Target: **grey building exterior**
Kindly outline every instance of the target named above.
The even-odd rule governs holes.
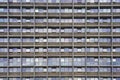
[[[120,80],[120,0],[0,0],[0,80]]]

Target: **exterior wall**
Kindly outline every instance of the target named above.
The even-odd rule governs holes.
[[[43,0],[25,0],[27,1],[21,0],[1,0],[0,3],[0,80],[58,80],[120,80],[120,40],[120,0],[85,0],[74,0],[70,0],[66,2],[68,0],[61,0],[61,2],[58,0],[47,0],[49,1]]]

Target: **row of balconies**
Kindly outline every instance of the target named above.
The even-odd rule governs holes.
[[[75,7],[79,7],[88,6],[95,7],[93,6],[98,6],[99,4],[99,3],[87,3],[87,5],[85,5],[86,3],[81,4],[83,3],[48,3],[48,7],[59,7],[61,5],[63,7],[72,7],[73,4],[74,6]],[[34,6],[38,7],[42,7],[40,6],[45,7],[46,7],[47,3],[35,3],[33,2],[29,3],[31,2],[27,3],[24,2],[20,3],[9,3],[9,6],[21,6],[22,3],[22,6],[27,6],[27,7],[36,5]],[[101,6],[120,6],[120,3],[116,3],[112,2],[114,3],[100,3],[100,5]],[[4,2],[2,3],[1,1],[0,6],[7,6],[7,1],[6,3]],[[111,5],[111,4],[112,4],[113,5]]]
[[[32,33],[26,32],[28,33],[23,33],[17,32],[19,33],[14,32],[16,33],[13,33],[9,32],[11,33],[4,32],[2,33],[0,33],[0,37],[4,37],[2,36],[7,37],[7,36],[10,37],[17,37],[15,36],[22,37],[20,36],[25,37],[32,37],[30,36],[39,37],[46,37],[44,36],[48,37],[46,36],[51,37],[56,37],[60,36],[61,37],[70,37],[75,36],[73,37],[82,37],[86,36],[87,37],[99,37],[97,36],[102,37],[119,37],[120,35],[120,33],[115,32],[117,33],[114,32],[112,33],[113,32],[109,33],[105,32],[101,33],[86,33],[88,34],[82,33],[74,33],[74,36],[73,34],[73,33],[48,33],[48,36],[47,33]],[[10,35],[7,35],[8,34]],[[22,34],[22,35],[21,36],[21,34]]]
[[[74,47],[80,47],[89,46],[87,47],[92,46],[92,47],[99,46],[110,47],[112,44],[113,47],[118,46],[120,46],[120,42],[112,42],[114,43],[108,42],[109,43],[105,42],[98,42],[100,43],[94,42],[86,42],[88,43],[82,42],[74,42]],[[23,43],[19,42],[12,42],[14,43],[11,42],[7,43],[9,42],[3,43],[4,42],[0,43],[0,46],[5,46],[3,47],[7,46],[8,43],[9,45],[9,46],[13,47],[16,46],[16,47],[21,45],[22,43],[22,46],[33,46],[35,44],[36,47],[42,47],[40,46],[45,47],[47,46],[47,42],[34,42],[36,43],[32,42],[21,42]],[[71,42],[48,42],[48,46],[57,47],[59,47],[61,44],[61,47],[67,47],[70,46],[68,47],[73,46],[73,43]],[[88,45],[85,45],[86,44]]]
[[[118,72],[112,72],[114,73],[108,72],[47,72],[49,73],[45,72],[11,72],[7,73],[3,72],[5,73],[0,73],[0,77],[22,77],[20,76],[25,77],[35,77],[33,76],[37,77],[48,76],[46,75],[51,76],[64,76],[62,77],[67,76],[71,76],[69,77],[73,76],[78,77],[78,76],[82,76],[95,77],[101,76],[102,77],[112,77],[110,76],[116,77],[120,77],[119,75],[120,73]]]
[[[120,57],[120,53],[118,52],[86,52],[88,53],[82,52],[73,52],[75,53],[69,52],[47,52],[49,53],[45,52],[34,52],[36,53],[32,52],[9,52],[9,54],[6,52],[0,52],[0,57],[7,57],[8,54],[10,58],[11,57],[18,57],[22,56],[23,57],[35,57],[33,56],[38,57],[48,57],[46,56],[51,57],[72,57],[74,54],[74,57],[84,57],[85,56],[92,57],[90,56],[95,57],[99,57],[97,56],[104,57],[112,57],[110,56],[116,57]]]
[[[48,22],[40,23],[34,23],[28,22],[24,23],[16,22],[9,22],[9,24],[8,22],[9,26],[21,26],[19,25],[26,26],[35,26],[33,25],[41,27],[39,26],[47,26],[47,24],[50,26],[54,26],[52,27],[57,26],[58,27],[59,26],[63,27],[64,25],[64,27],[68,26],[72,26],[72,25],[80,27],[88,25],[86,26],[96,26],[94,27],[99,26],[112,26],[112,25],[113,24],[113,26],[118,26],[120,25],[120,23],[106,23],[105,22],[103,23],[95,22],[97,23],[85,23],[87,22],[83,23],[46,23]],[[0,22],[0,26],[7,26],[7,22],[3,23],[5,22],[1,23]]]
[[[48,17],[59,17],[57,18],[62,17],[72,17],[73,15],[74,14],[74,18],[75,17],[86,17],[84,16],[89,17],[99,17],[97,16],[104,17],[112,17],[113,16],[114,17],[119,16],[120,13],[74,13],[72,14],[73,13],[48,13]],[[35,17],[33,16],[38,17],[47,17],[47,13],[34,13],[36,14],[32,13],[22,13],[22,16],[21,14],[21,13],[13,13],[9,12],[9,16],[11,17],[15,17],[13,16],[18,17],[23,16],[24,17]],[[0,16],[7,16],[7,13],[0,13]],[[88,15],[85,15],[86,14]],[[98,16],[98,14],[99,14],[99,15]],[[113,15],[112,16],[112,14],[113,14]]]
[[[21,66],[16,65],[12,65],[14,66],[0,66],[0,68],[52,68],[50,67],[55,68],[62,68],[60,67],[65,68],[71,68],[73,66],[65,65],[64,66],[58,65],[51,66],[47,65],[49,66],[45,65],[40,66],[42,65],[35,66],[33,65],[26,66],[20,65]],[[113,68],[120,68],[120,65],[91,65],[89,66],[85,65],[81,65],[75,66],[73,65],[74,68],[87,68],[85,67],[90,68],[108,68],[108,67],[112,69]],[[20,58],[20,56],[16,57],[19,58]],[[84,71],[83,73],[85,73]],[[69,56],[68,55],[68,57],[69,57]],[[33,58],[33,57],[32,56],[32,58]],[[106,72],[107,72],[107,71],[106,70]],[[44,72],[43,71],[43,73],[44,73]],[[112,73],[112,72],[111,71],[111,73]]]

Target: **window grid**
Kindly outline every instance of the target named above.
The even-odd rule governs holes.
[[[0,6],[0,15],[3,14],[0,18],[0,33],[5,33],[0,39],[1,47],[0,45],[0,57],[2,53],[7,53],[7,54],[3,56],[7,58],[0,58],[2,60],[7,59],[7,63],[3,62],[0,64],[0,70],[5,70],[1,68],[2,67],[6,67],[7,69],[7,77],[4,79],[9,79],[11,74],[9,71],[13,69],[11,69],[11,67],[15,68],[16,71],[15,65],[20,68],[20,79],[23,80],[28,80],[32,79],[37,80],[36,77],[38,74],[34,71],[39,67],[43,67],[43,73],[47,73],[44,75],[45,79],[49,80],[49,76],[50,78],[49,70],[53,70],[53,71],[59,68],[60,69],[59,74],[57,77],[60,80],[62,79],[63,75],[62,68],[65,67],[65,70],[68,70],[68,72],[66,76],[65,75],[66,79],[68,74],[69,75],[72,77],[67,79],[70,80],[78,80],[80,79],[75,79],[77,74],[73,71],[81,66],[80,70],[84,70],[85,69],[84,79],[90,79],[89,76],[89,69],[93,69],[94,68],[93,72],[99,71],[97,73],[97,77],[93,79],[94,75],[92,75],[91,80],[97,80],[102,79],[103,76],[100,71],[104,67],[110,68],[111,70],[109,73],[108,80],[113,80],[115,77],[114,70],[113,70],[116,66],[119,67],[119,52],[120,45],[119,47],[120,39],[119,41],[120,36],[118,35],[120,31],[116,28],[119,27],[120,20],[118,15],[115,13],[118,13],[112,10],[117,9],[119,9],[120,7],[118,4],[120,3],[118,0],[106,0],[102,2],[99,0],[95,2],[95,0],[88,0],[90,1],[84,0],[79,0],[83,2],[81,2],[77,3],[77,0],[73,1],[74,0],[69,0],[68,3],[63,0],[60,2],[54,2],[54,0],[44,0],[44,5],[41,0],[41,2],[36,3],[34,2],[38,0],[9,0],[4,1],[2,0],[0,3],[3,7]],[[23,77],[24,76],[23,71],[24,67],[29,67],[30,71],[34,70],[33,74],[30,79],[29,77],[28,79]],[[36,62],[37,57],[44,57],[43,62],[44,62],[43,66],[37,66],[38,64]],[[80,64],[76,65],[77,62],[82,62],[78,60],[84,60],[82,61],[86,64]],[[89,9],[93,9],[96,11],[90,14],[89,14]],[[19,64],[18,62],[18,65],[12,63],[15,58],[14,63],[17,63],[17,60],[21,60]],[[40,6],[41,11],[40,15],[36,9],[37,8],[38,8],[38,10]],[[79,13],[80,12],[74,9],[79,9],[84,11]],[[37,28],[41,29],[41,32],[37,31]],[[79,29],[80,32],[75,32],[76,29]],[[79,38],[78,41],[75,42],[75,38]],[[51,12],[52,16],[49,15],[49,11]],[[107,5],[104,9],[103,5]],[[58,10],[55,13],[54,9]],[[72,72],[69,74],[69,71],[71,71],[72,68]],[[66,31],[65,28],[70,29]],[[81,58],[77,60],[76,57]],[[33,62],[33,63],[29,61],[30,60],[34,61]],[[103,64],[100,62],[104,60]],[[29,65],[30,64],[35,64],[31,66]],[[18,4],[16,8],[15,7],[16,4]],[[119,43],[116,46],[115,43]],[[17,56],[20,59],[17,59],[16,60]],[[27,59],[28,61],[29,63],[27,65]],[[53,60],[57,60],[54,62],[52,62]],[[47,63],[50,62],[51,60],[51,64]],[[55,79],[50,79],[51,80],[57,80]],[[18,10],[16,10],[12,9],[14,8]],[[53,30],[51,32],[51,29],[55,29]],[[44,33],[46,35],[41,35]],[[58,61],[59,62],[55,64],[56,61],[57,62]],[[29,5],[30,6],[25,6],[25,5]],[[57,54],[58,55],[53,55],[53,54]],[[25,11],[24,13],[24,9],[26,9]],[[43,12],[42,14],[42,10],[43,8]],[[21,11],[23,12],[19,12],[19,10]],[[3,30],[3,26],[5,26],[4,28]],[[26,60],[26,64],[24,63]],[[93,64],[91,67],[91,63]],[[119,78],[120,76],[118,76],[118,80]],[[1,4],[2,2],[4,5]],[[49,9],[53,9],[52,13],[52,10]],[[116,34],[113,33],[117,33],[116,37]],[[37,61],[40,63],[42,62]],[[12,14],[13,12],[14,16]],[[49,35],[52,34],[52,36]],[[2,47],[3,44],[4,47]],[[103,10],[108,10],[106,11]],[[95,12],[98,11],[97,13]],[[57,24],[58,26],[55,25]],[[76,34],[81,34],[79,35]],[[93,35],[90,34],[95,34]],[[51,37],[51,42],[50,40]],[[51,45],[48,44],[53,44]],[[88,61],[90,60],[91,62]],[[117,76],[117,71],[116,74]],[[42,3],[42,7],[41,6]]]

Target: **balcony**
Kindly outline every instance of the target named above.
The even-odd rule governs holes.
[[[29,12],[23,12],[22,15],[24,17],[33,17],[34,15],[34,11],[33,13]]]
[[[88,37],[90,35],[99,35],[97,34],[99,33],[95,32],[90,33],[92,32],[87,32]]]
[[[17,46],[15,47],[19,46],[18,47],[22,44],[19,42],[11,42],[10,41],[9,46],[13,47],[11,46]]]
[[[113,72],[113,76],[118,77],[119,77],[120,72]]]
[[[7,2],[0,2],[0,6],[7,6]]]
[[[120,6],[120,2],[113,2],[113,5],[116,6]]]
[[[0,16],[3,17],[3,16],[7,16],[7,12],[0,12]]]
[[[38,47],[42,46],[40,47],[44,46],[47,46],[47,42],[35,42],[35,46]]]
[[[99,52],[99,55],[102,56],[111,56],[113,54],[110,52]]]
[[[113,46],[115,46],[119,47],[120,46],[120,42],[113,42]]]
[[[20,77],[21,73],[19,72],[10,72],[8,73],[9,77]]]
[[[98,46],[98,42],[87,42],[87,46]]]
[[[33,7],[34,6],[34,2],[22,2],[22,6],[27,7],[31,7],[32,6]]]
[[[9,12],[9,16],[14,17],[15,16],[20,17],[21,13],[17,12],[16,13],[12,12]]]
[[[86,56],[87,55],[88,56],[92,56],[97,57],[99,54],[99,52],[87,52]]]
[[[36,34],[30,32],[26,32],[21,34],[24,36],[30,36],[28,35],[33,36]]]
[[[120,35],[120,32],[113,32],[113,35]]]
[[[47,13],[35,13],[35,17],[47,17]],[[53,15],[51,14],[50,16],[55,16]],[[55,14],[56,17],[57,14]]]
[[[101,42],[100,41],[99,46],[103,46],[107,47],[107,46],[111,47],[112,43],[111,45],[111,42]]]
[[[78,23],[72,22],[74,23],[70,22],[72,23],[49,23],[51,22],[47,23],[48,22],[40,23],[35,23],[35,24],[31,22],[22,23],[20,22],[12,22],[8,23],[10,27],[11,25],[12,27],[16,26],[20,26],[22,24],[23,27],[27,26],[28,27],[34,26],[38,27],[42,26],[46,26],[49,25],[47,26],[58,27],[58,26],[65,27],[71,27],[69,26],[74,25],[76,27],[85,27],[86,24],[89,28],[90,27],[93,26],[91,27],[101,26],[108,27],[106,26],[111,26],[112,24],[111,23],[107,23],[103,22],[105,23],[101,23],[99,24],[98,22],[94,23]],[[1,24],[0,22],[0,26],[7,26],[7,25],[7,22],[2,22]],[[113,26],[119,26],[120,24],[120,23],[114,23],[113,22]]]
[[[119,16],[120,13],[113,12],[113,16]]]
[[[0,73],[0,77],[7,77],[7,72],[3,72],[5,73]]]
[[[6,37],[5,36],[7,37],[7,32],[0,32],[0,37],[4,37],[2,36]]]
[[[9,25],[19,25],[20,27],[21,23],[22,22],[10,22]]]
[[[60,73],[62,77],[66,76],[70,76],[70,78],[73,74],[75,77],[85,77],[87,75],[89,77],[97,77],[99,75],[102,77],[111,77],[112,75],[112,73],[108,72],[99,72],[101,73],[95,72],[85,72],[87,73],[83,72],[73,72],[75,73],[69,72],[60,72],[62,73],[56,72],[48,72],[48,76],[52,76],[51,77],[55,76],[59,76]],[[44,78],[47,74],[47,72],[34,72],[36,73],[32,72],[21,72],[23,73],[17,72],[9,72],[8,75],[8,77],[21,77],[19,76],[26,77],[35,77],[33,76],[38,77],[44,76]],[[0,77],[7,77],[7,73],[3,72],[5,73],[0,73]],[[119,72],[114,72],[113,75],[113,77],[119,77]]]
[[[98,17],[98,13],[90,13],[88,11],[86,16],[89,17]]]
[[[119,52],[114,52],[112,53],[114,57],[115,55],[116,57],[120,56]]]
[[[19,6],[20,7],[21,6],[21,2],[9,2],[9,6],[14,7]]]
[[[47,3],[43,3],[35,2],[35,7],[46,7],[47,5]]]
[[[20,57],[22,54],[22,52],[9,52],[9,57]]]
[[[9,35],[13,36],[11,35],[16,36],[21,36],[21,32],[9,32]]]
[[[112,73],[110,72],[100,72],[99,75],[104,77],[111,76],[112,76]],[[115,76],[114,74],[113,76]]]
[[[120,25],[120,22],[116,22],[114,23],[113,21],[113,25]]]
[[[2,22],[1,24],[0,22],[0,26],[7,26],[7,22]]]
[[[35,56],[38,57],[38,56],[45,57],[49,54],[46,52],[35,52]],[[57,53],[56,55],[58,56]],[[55,55],[50,55],[53,56]]]
[[[8,43],[6,42],[0,42],[0,47],[4,47],[7,46]]]
[[[111,35],[111,32],[100,32],[100,35]]]
[[[48,33],[48,36],[52,36],[57,37],[61,34],[57,33]]]
[[[0,57],[7,57],[7,54],[9,53],[5,52],[0,52]]]
[[[34,46],[34,42],[24,42],[23,41],[22,46],[26,47],[27,46]]]
[[[22,52],[21,55],[27,57],[31,57],[35,56],[35,53],[33,52]]]

